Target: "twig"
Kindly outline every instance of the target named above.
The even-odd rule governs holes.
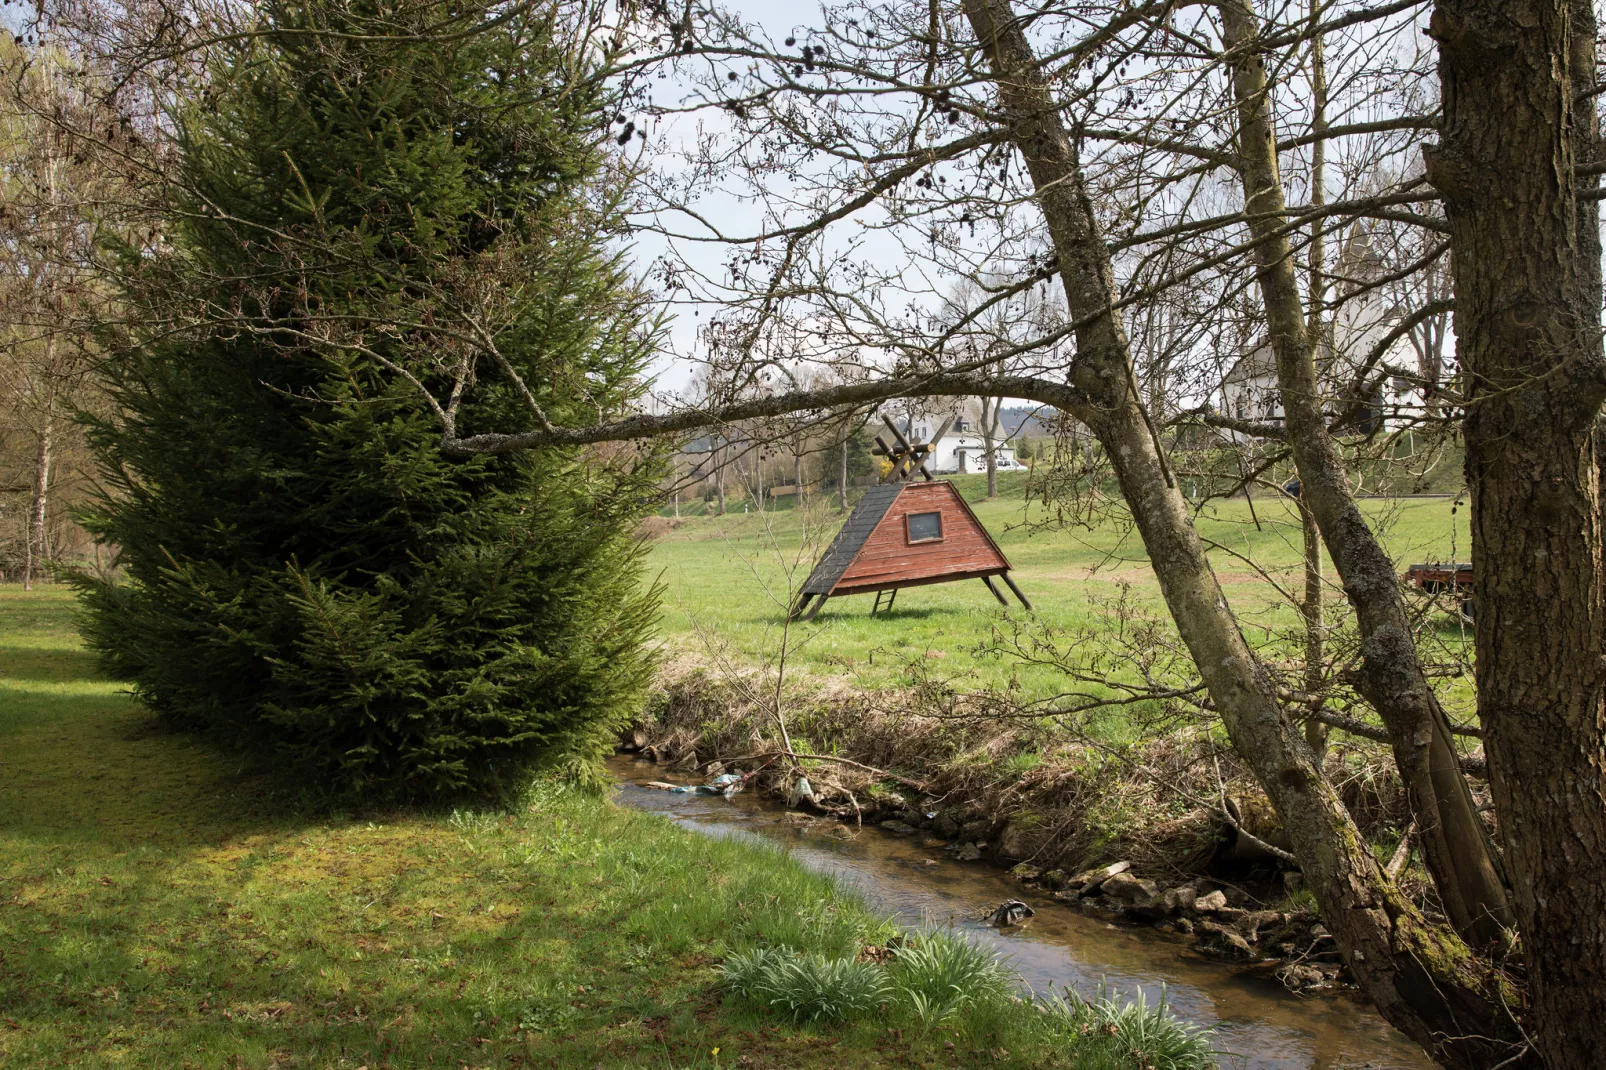
[[[1410,858],[1412,841],[1417,831],[1417,822],[1414,818],[1405,831],[1391,859],[1385,868],[1385,872],[1391,881],[1397,881],[1404,869]]]
[[[832,755],[825,755],[797,752],[789,750],[769,751],[719,759],[727,764],[767,757],[786,757],[796,760],[813,760],[834,762],[853,767],[882,778],[892,780],[910,789],[930,794],[926,784],[889,771],[876,768],[853,760]]]
[[[1218,759],[1212,758],[1215,766],[1220,804],[1219,810],[1226,823],[1245,839],[1283,861],[1295,866],[1299,864],[1297,858],[1291,853],[1268,843],[1244,829],[1238,821],[1233,817],[1227,804],[1224,780],[1221,775]]]

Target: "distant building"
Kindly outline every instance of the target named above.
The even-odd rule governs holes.
[[[1392,415],[1423,408],[1421,393],[1411,381],[1379,375],[1386,366],[1413,366],[1416,360],[1406,336],[1395,339],[1367,373],[1367,379],[1378,384],[1369,397],[1358,399],[1353,396],[1355,381],[1372,353],[1398,324],[1405,311],[1380,287],[1372,285],[1386,273],[1386,266],[1376,252],[1364,227],[1356,224],[1333,272],[1346,281],[1340,294],[1346,297],[1333,318],[1331,343],[1323,342],[1317,352],[1317,375],[1329,410],[1360,400],[1359,414],[1344,431],[1366,435],[1389,427]],[[1269,342],[1263,342],[1236,360],[1223,378],[1220,388],[1222,414],[1230,418],[1265,423],[1280,423],[1284,416],[1275,355]],[[1231,431],[1227,437],[1237,442],[1246,436]]]
[[[929,412],[913,417],[911,440],[918,443],[928,442],[951,415],[952,422],[937,444],[927,466],[936,474],[958,474],[986,472],[987,444],[981,430],[982,411],[980,401],[974,398],[952,399],[952,404],[944,407],[941,399],[935,399]],[[1000,430],[992,445],[998,471],[1023,470],[1026,466],[1017,459],[1014,447],[1009,444],[1009,433],[1001,421]],[[898,421],[901,430],[905,422]]]

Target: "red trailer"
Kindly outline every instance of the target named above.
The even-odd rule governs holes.
[[[1408,568],[1403,578],[1431,596],[1446,594],[1456,600],[1461,617],[1471,623],[1475,618],[1475,601],[1473,589],[1473,566],[1469,563],[1434,563],[1411,564]]]

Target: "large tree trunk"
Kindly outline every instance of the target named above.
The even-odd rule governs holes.
[[[1137,392],[1126,333],[1112,307],[1115,290],[1108,252],[1087,198],[1078,161],[1030,47],[1006,0],[965,0],[965,11],[993,68],[1002,115],[1031,175],[1054,244],[1071,319],[1080,324],[1071,383],[1082,399],[1071,411],[1090,426],[1106,448],[1152,562],[1162,593],[1237,750],[1253,768],[1290,836],[1322,913],[1358,980],[1385,1016],[1443,1060],[1457,1066],[1487,1067],[1509,1053],[1517,1031],[1501,1009],[1502,994],[1455,935],[1431,927],[1388,881],[1302,737],[1277,702],[1274,686],[1237,627]]]
[[[1448,719],[1437,700],[1418,660],[1410,621],[1392,564],[1351,495],[1343,460],[1328,429],[1292,251],[1281,225],[1285,207],[1263,60],[1258,49],[1259,21],[1245,0],[1220,0],[1224,42],[1233,52],[1232,78],[1239,126],[1238,158],[1270,337],[1276,357],[1287,439],[1300,474],[1302,502],[1316,520],[1356,613],[1362,644],[1358,688],[1379,713],[1388,731],[1397,766],[1410,794],[1423,857],[1433,875],[1448,917],[1464,938],[1481,945],[1493,945],[1515,921],[1501,865],[1460,768]]]
[[[1598,28],[1593,0],[1572,0],[1571,55],[1571,77],[1574,94],[1573,138],[1576,162],[1579,169],[1592,170],[1600,160],[1600,138],[1596,83],[1597,75],[1596,46]],[[1578,265],[1586,328],[1598,331],[1603,301],[1602,248],[1598,194],[1600,179],[1598,174],[1591,173],[1579,180],[1577,201]]]
[[[1440,144],[1427,152],[1428,176],[1443,198],[1450,225],[1457,357],[1464,367],[1466,470],[1471,497],[1473,576],[1477,595],[1476,684],[1492,786],[1505,840],[1532,989],[1534,1037],[1552,1070],[1600,1067],[1606,1046],[1606,676],[1600,486],[1592,432],[1606,389],[1600,329],[1597,239],[1581,221],[1574,167],[1593,147],[1593,71],[1592,16],[1568,0],[1438,0],[1429,28],[1439,47],[1444,118]]]

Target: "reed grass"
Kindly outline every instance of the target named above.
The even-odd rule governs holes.
[[[1069,992],[1046,1000],[1022,994],[1018,982],[994,954],[950,932],[929,931],[914,935],[875,956],[829,956],[785,946],[762,946],[729,955],[721,968],[722,985],[731,999],[797,1024],[838,1025],[872,1020],[929,1037],[951,1037],[974,1049],[1008,1037],[1008,1048],[1072,1054],[1075,1065],[1089,1070],[1207,1070],[1217,1064],[1209,1033],[1182,1023],[1169,1014],[1164,999],[1151,1006],[1141,992],[1129,1001],[1103,990],[1088,1000]]]

